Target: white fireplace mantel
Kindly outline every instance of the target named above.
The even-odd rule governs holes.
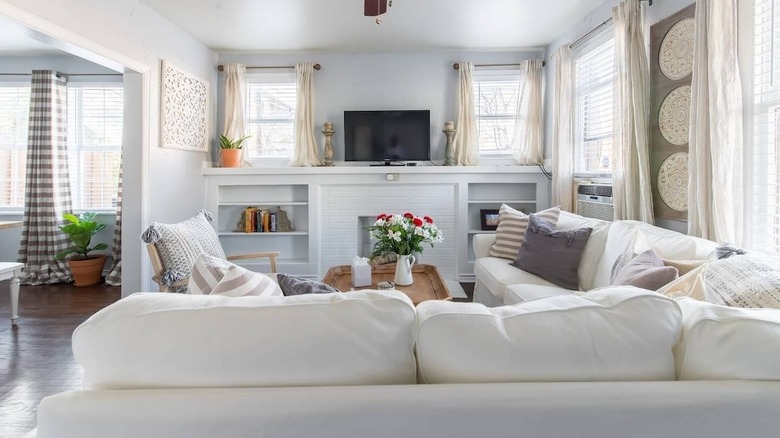
[[[461,167],[425,166],[379,166],[373,167],[340,166],[332,167],[296,168],[287,167],[207,168],[203,170],[207,183],[207,205],[215,217],[214,223],[227,254],[278,249],[282,254],[278,263],[279,271],[321,279],[331,266],[348,263],[362,251],[364,218],[384,213],[410,213],[432,216],[445,235],[445,242],[425,249],[420,261],[436,265],[446,280],[473,281],[473,254],[471,242],[474,234],[488,232],[480,229],[480,210],[497,209],[504,202],[516,208],[531,212],[549,207],[549,181],[537,166],[483,166]],[[249,206],[275,211],[280,206],[287,214],[296,230],[291,232],[245,233],[236,229],[241,213]],[[263,265],[247,263],[247,268],[263,271],[269,268]]]

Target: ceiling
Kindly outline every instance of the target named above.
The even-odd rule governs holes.
[[[47,44],[40,42],[32,37],[33,33],[27,28],[9,20],[0,17],[0,53],[4,56],[40,56],[56,54],[62,54],[61,51]]]
[[[377,25],[372,17],[363,17],[363,0],[142,0],[147,5],[212,49],[219,52],[324,51],[392,52],[396,51],[516,49],[547,46],[604,0],[393,0],[392,5],[382,17],[382,25]]]

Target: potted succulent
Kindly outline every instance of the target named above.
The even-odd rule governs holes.
[[[246,136],[236,139],[231,139],[222,134],[219,135],[220,142],[222,163],[222,167],[240,167],[241,159],[241,151],[243,146],[243,142],[251,136]]]
[[[99,224],[95,221],[96,213],[92,212],[86,212],[77,216],[67,213],[62,216],[68,223],[59,227],[67,236],[73,246],[57,254],[55,260],[63,260],[71,254],[76,254],[69,258],[68,262],[75,285],[79,287],[97,284],[101,281],[101,277],[106,258],[105,254],[90,255],[90,251],[103,250],[108,247],[104,242],[90,247],[92,237],[105,228],[106,224]]]

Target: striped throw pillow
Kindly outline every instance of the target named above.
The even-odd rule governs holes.
[[[281,296],[282,292],[278,285],[267,275],[249,270],[225,260],[205,254],[202,254],[196,261],[192,269],[192,273],[188,283],[188,293],[193,294],[204,294],[221,295],[233,297],[248,296]]]
[[[529,222],[529,216],[503,203],[499,210],[499,222],[496,231],[496,238],[489,252],[490,256],[514,260],[516,259],[521,245],[523,243],[525,235]],[[560,207],[557,206],[552,208],[535,213],[536,216],[556,226],[560,213]]]

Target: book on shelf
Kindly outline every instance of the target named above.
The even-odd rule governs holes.
[[[256,227],[256,217],[257,207],[248,207],[245,209],[244,220],[245,218],[244,225],[244,231],[248,233],[254,232]]]
[[[277,230],[277,217],[276,213],[272,213],[274,212],[270,213],[270,231],[272,232],[276,232]]]

